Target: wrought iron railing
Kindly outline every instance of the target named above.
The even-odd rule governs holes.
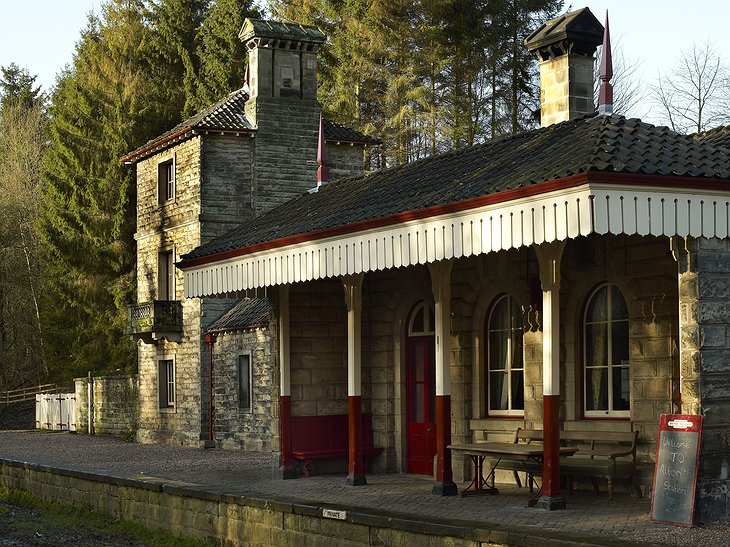
[[[182,307],[180,301],[176,301],[155,300],[155,301],[142,303],[128,307],[127,334],[137,334],[157,332],[182,332]]]

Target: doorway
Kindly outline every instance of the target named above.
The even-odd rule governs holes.
[[[432,475],[434,457],[436,453],[435,392],[435,329],[433,307],[422,301],[414,308],[409,317],[406,346],[406,389],[407,451],[408,473]]]

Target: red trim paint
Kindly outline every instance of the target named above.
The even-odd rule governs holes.
[[[560,489],[559,450],[560,443],[559,436],[560,423],[559,419],[560,403],[560,395],[545,395],[543,398],[543,425],[544,435],[543,448],[544,452],[543,473],[543,490],[542,495],[549,497],[557,497],[561,495]]]
[[[213,442],[213,410],[214,412],[213,403],[213,350],[216,337],[214,334],[206,334],[204,337],[204,341],[209,344],[209,423],[208,440]]]
[[[364,476],[363,455],[362,407],[361,402],[361,396],[348,396],[348,420],[349,442],[349,455],[348,472],[351,477]]]
[[[704,180],[691,177],[672,177],[657,175],[642,175],[615,173],[589,172],[549,181],[542,182],[511,190],[507,190],[456,202],[403,212],[386,217],[349,224],[281,238],[182,261],[176,264],[179,268],[184,269],[246,255],[261,251],[271,250],[291,245],[390,226],[414,220],[418,220],[505,202],[576,187],[587,183],[602,184],[618,184],[674,188],[685,188],[730,191],[730,179],[710,179]]]
[[[436,481],[442,483],[449,483],[453,481],[453,475],[451,457],[451,452],[447,447],[451,442],[451,412],[450,395],[436,395],[436,443],[437,453],[436,476]]]
[[[290,467],[293,465],[292,449],[292,439],[291,435],[292,427],[291,400],[291,396],[280,395],[280,423],[281,467]]]

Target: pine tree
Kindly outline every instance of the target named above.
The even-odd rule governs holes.
[[[197,80],[197,90],[195,106],[198,110],[222,98],[227,94],[243,86],[247,56],[245,44],[237,37],[247,17],[260,17],[260,13],[254,8],[252,0],[214,0],[200,30],[198,43],[197,54],[200,61],[200,74]]]
[[[194,113],[198,104],[198,80],[200,72],[200,61],[198,57],[199,41],[199,34],[209,6],[209,0],[153,0],[148,15],[152,31],[151,38],[155,86],[153,90],[159,97],[155,100],[165,110],[159,113],[163,119],[172,120],[176,123]]]
[[[133,240],[135,205],[132,173],[118,163],[120,156],[149,139],[157,109],[150,103],[149,58],[144,48],[149,39],[149,31],[144,25],[142,1],[115,0],[103,7],[101,20],[91,16],[76,50],[73,66],[60,76],[52,98],[49,146],[44,165],[43,213],[40,222],[45,266],[48,276],[46,299],[47,356],[56,378],[67,378],[91,371],[130,370],[133,364],[134,346],[123,333],[127,306],[133,298],[135,253]]]
[[[2,75],[0,78],[0,114],[11,107],[16,106],[27,109],[31,108],[45,101],[45,96],[41,93],[40,86],[34,87],[37,76],[31,75],[27,69],[22,69],[14,63],[12,63],[6,67],[0,67],[0,72]]]

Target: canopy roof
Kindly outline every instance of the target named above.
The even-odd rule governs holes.
[[[186,296],[242,291],[249,288],[415,264],[596,233],[621,233],[726,236],[730,189],[730,158],[727,149],[711,140],[684,135],[634,119],[592,115],[447,153],[364,176],[332,182],[315,193],[303,195],[201,246],[184,256],[179,266],[186,272]]]

